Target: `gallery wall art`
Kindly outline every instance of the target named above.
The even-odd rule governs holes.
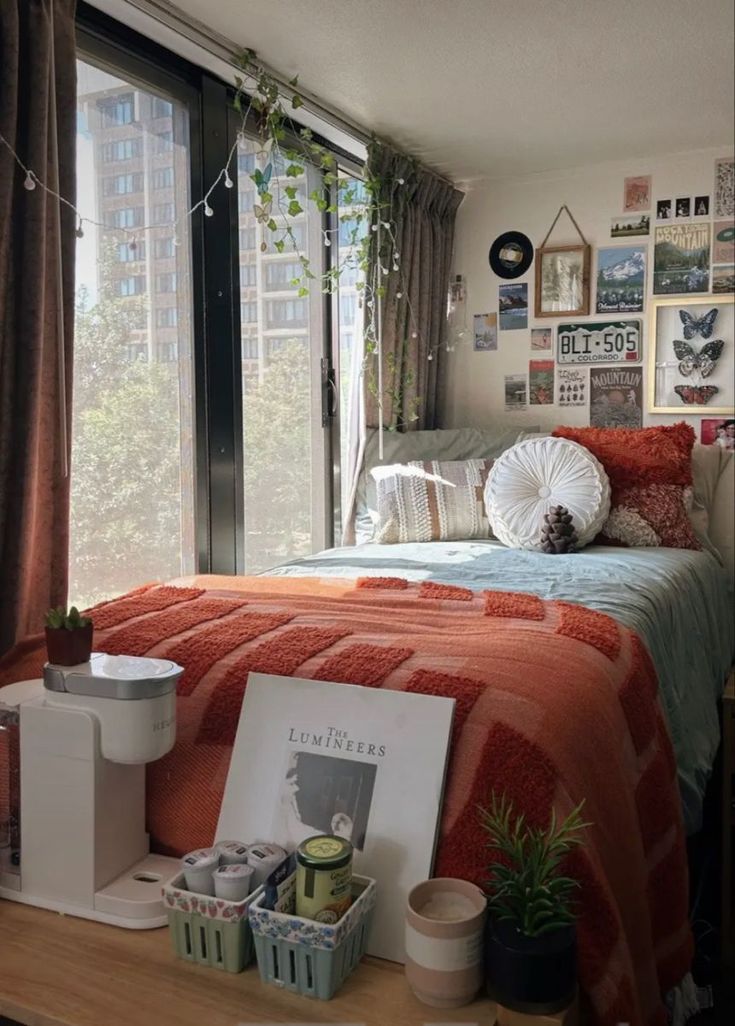
[[[706,410],[708,414],[731,414],[735,408],[735,320],[732,297],[709,297],[694,299],[683,298],[654,301],[651,316],[649,343],[650,353],[649,376],[649,411],[659,413],[692,413]]]
[[[639,245],[624,247],[620,246],[599,249],[597,256],[597,276],[596,309],[597,313],[622,313],[641,312],[644,307],[646,280],[646,247]]]
[[[709,292],[710,272],[710,221],[697,223],[664,225],[655,227],[653,283],[653,295],[704,293]]]

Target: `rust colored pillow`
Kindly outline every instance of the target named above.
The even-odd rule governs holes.
[[[700,550],[701,546],[693,530],[687,511],[692,499],[692,477],[691,460],[695,434],[691,425],[681,422],[676,424],[639,429],[557,427],[552,434],[580,443],[592,452],[605,468],[611,485],[611,508],[609,517],[598,538],[598,542],[636,546],[660,546]]]

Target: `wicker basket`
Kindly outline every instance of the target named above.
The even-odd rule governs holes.
[[[180,958],[234,973],[240,972],[252,961],[254,953],[253,938],[248,919],[249,904],[263,893],[260,887],[245,899],[237,902],[197,894],[186,889],[183,874],[179,874],[163,887],[163,894],[174,952]]]
[[[275,912],[263,908],[264,893],[255,896],[249,910],[250,923],[254,937],[258,965],[262,981],[310,997],[326,1000],[331,999],[360,960],[365,951],[375,903],[376,885],[374,880],[357,876],[352,878],[353,903],[338,923],[332,925],[298,917],[287,912]]]

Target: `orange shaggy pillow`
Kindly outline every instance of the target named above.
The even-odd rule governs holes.
[[[682,422],[669,426],[660,426],[642,429],[557,427],[552,434],[566,438],[585,446],[603,465],[611,483],[611,510],[598,541],[629,546],[660,546],[700,550],[701,546],[694,533],[688,513],[692,492],[691,456],[696,434],[690,425]]]

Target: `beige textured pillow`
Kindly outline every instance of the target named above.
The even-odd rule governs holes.
[[[472,459],[463,461],[419,461],[373,468],[371,473],[376,483],[377,497],[377,520],[374,540],[381,543],[421,542],[492,537],[484,507],[483,491],[493,460]]]

